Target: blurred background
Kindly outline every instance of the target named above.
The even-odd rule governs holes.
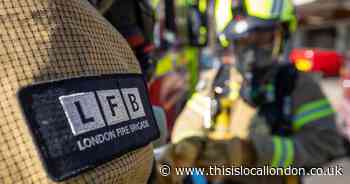
[[[349,86],[345,85],[344,80],[349,80],[349,69],[350,39],[350,1],[346,0],[294,0],[298,10],[298,15],[300,19],[300,26],[294,40],[294,46],[297,48],[308,48],[323,49],[336,52],[345,59],[340,59],[341,66],[339,70],[339,76],[335,76],[332,78],[325,78],[321,80],[324,91],[332,101],[334,107],[338,109],[340,119],[347,119],[349,115],[348,110],[350,104],[346,101],[349,99]],[[345,183],[350,180],[350,163],[348,159],[343,159],[329,165],[341,165],[344,169],[344,176],[340,177],[333,177],[329,176],[325,177],[319,176],[309,177],[305,178],[305,182],[310,184],[323,183],[334,183],[338,184]],[[348,135],[349,129],[349,124],[346,123],[341,125],[341,129]],[[322,66],[322,62],[329,62],[327,61],[319,61]]]
[[[169,138],[173,132],[174,125],[186,105],[191,101],[198,92],[207,94],[203,91],[209,90],[208,94],[213,94],[214,98],[225,96],[234,101],[238,94],[239,84],[231,81],[229,85],[221,82],[227,80],[229,71],[224,71],[220,66],[234,64],[234,56],[230,49],[229,44],[224,38],[220,36],[221,29],[227,25],[226,19],[230,14],[219,9],[222,7],[229,6],[228,1],[212,0],[152,0],[151,4],[156,11],[155,42],[155,57],[157,62],[153,76],[149,83],[152,104],[163,107],[166,113]],[[313,73],[321,85],[325,93],[331,100],[333,106],[336,110],[339,130],[345,137],[350,138],[350,0],[294,0],[299,23],[297,31],[291,42],[293,47],[288,57],[298,70]],[[344,176],[328,176],[306,177],[304,183],[311,184],[322,183],[345,184],[350,180],[350,160],[342,159],[334,162],[329,165],[341,165],[344,169]],[[210,99],[202,98],[199,103],[201,107],[208,106],[209,110],[203,112],[211,116],[215,115]],[[204,120],[204,125],[209,123]],[[220,118],[225,119],[223,114]],[[195,106],[195,103],[190,103]]]

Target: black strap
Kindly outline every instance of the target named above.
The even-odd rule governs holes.
[[[272,103],[266,104],[262,106],[259,113],[266,118],[267,122],[270,124],[273,134],[285,136],[289,135],[293,133],[292,128],[292,99],[291,95],[294,90],[296,81],[298,76],[298,72],[293,65],[289,64],[278,67],[276,74],[274,78],[275,94],[276,100]]]

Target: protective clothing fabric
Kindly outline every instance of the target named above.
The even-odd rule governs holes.
[[[202,166],[207,166],[207,167],[215,165],[220,166],[225,166],[230,167],[234,166],[236,167],[243,166],[250,167],[255,165],[255,152],[254,148],[249,141],[237,138],[234,138],[230,140],[207,140],[204,145],[204,149],[201,152],[198,163]]]
[[[247,10],[248,15],[262,19],[276,19],[279,21],[288,23],[289,29],[292,32],[294,32],[296,28],[296,18],[294,6],[292,1],[290,0],[267,0],[259,1],[259,3],[255,0],[246,0],[244,1],[246,12]]]
[[[201,91],[195,92],[188,101],[185,106],[183,110],[177,119],[174,126],[171,136],[171,142],[176,143],[180,142],[180,141],[189,137],[206,137],[206,129],[210,127],[211,121],[211,100],[209,96],[211,88],[215,78],[217,71],[213,70],[203,71],[200,76],[199,83],[197,87],[201,85],[201,84],[205,85]]]
[[[253,151],[255,149],[256,166],[263,166],[267,165],[277,167],[286,167],[290,166],[297,167],[318,167],[328,162],[332,159],[344,154],[344,149],[342,139],[335,127],[334,112],[329,102],[314,79],[309,74],[301,73],[295,83],[295,87],[291,94],[292,105],[291,110],[293,117],[292,132],[288,136],[280,134],[273,128],[271,123],[267,121],[266,117],[259,114],[259,107],[255,113],[253,109],[241,101],[233,107],[233,111],[231,115],[233,119],[232,124],[232,131],[236,131],[235,135],[251,143]],[[280,184],[292,180],[297,182],[298,178],[286,176],[236,176],[226,178],[235,182],[247,183]],[[182,122],[178,121],[175,126],[176,134],[172,136],[176,140],[184,138],[187,134],[205,136],[206,134],[204,128],[200,126],[201,122],[197,118],[190,121]],[[217,164],[226,163],[231,159],[221,151],[227,149],[229,142],[218,144],[223,145],[221,149],[209,149],[213,151],[205,155],[216,155],[212,157],[211,163],[217,162]],[[236,152],[232,149],[230,156]],[[197,115],[192,112],[193,118]]]
[[[157,167],[158,171],[164,164],[170,167],[170,168],[191,167],[195,166],[201,151],[203,150],[203,146],[205,142],[205,138],[197,137],[188,137],[175,144],[171,144],[166,147],[163,153],[160,154],[159,158],[157,158]],[[169,176],[160,176],[160,173],[156,173],[159,175],[156,178],[156,184],[169,184],[182,183],[185,176],[177,175],[176,172],[171,172]]]
[[[291,95],[293,103],[292,104],[292,112],[293,116],[292,123],[292,135],[286,136],[274,134],[275,135],[266,135],[255,133],[254,128],[251,132],[251,138],[256,148],[260,164],[270,164],[274,166],[285,167],[290,165],[298,167],[307,167],[318,166],[328,161],[328,159],[337,157],[343,153],[343,147],[340,135],[337,132],[335,122],[335,113],[328,100],[324,95],[319,86],[308,74],[301,73],[296,82],[296,86]]]
[[[0,122],[0,183],[9,184],[35,183],[48,184],[54,183],[46,173],[22,114],[16,98],[16,94],[20,88],[35,83],[49,82],[53,80],[68,79],[79,77],[96,76],[119,73],[124,74],[129,73],[140,74],[141,70],[137,61],[127,43],[117,31],[85,0],[72,0],[68,1],[56,0],[26,0],[16,1],[0,0],[0,7],[1,11],[0,26],[1,33],[0,40],[0,113],[2,118]],[[153,153],[151,144],[125,154],[107,163],[60,183],[99,183],[103,184],[146,183],[149,177],[153,161]]]
[[[97,8],[98,11],[102,14],[106,13],[111,7],[115,1],[116,0],[89,0],[89,1],[93,6]]]
[[[230,43],[227,39],[225,34],[223,34],[225,29],[233,19],[233,10],[232,12],[233,5],[233,1],[221,0],[216,0],[215,3],[215,9],[214,9],[216,28],[216,32],[218,36],[219,43],[224,47],[228,47]]]
[[[338,157],[344,154],[344,149],[341,137],[336,129],[334,112],[330,104],[317,83],[309,74],[301,73],[296,81],[296,85],[291,95],[293,103],[291,108],[293,116],[292,127],[292,133],[289,135],[281,135],[277,131],[273,132],[271,123],[267,121],[266,117],[259,114],[259,108],[257,109],[258,113],[251,117],[251,123],[248,130],[249,134],[247,139],[250,140],[256,151],[257,166],[262,166],[269,165],[275,167],[282,167],[287,168],[288,166],[308,168],[313,167],[319,167],[333,159]],[[293,181],[298,179],[287,176],[251,176],[247,177],[233,177],[229,180],[239,181],[249,183],[269,183],[278,184]],[[236,108],[240,108],[238,105]]]
[[[197,87],[199,90],[193,94],[186,104],[183,110],[177,119],[175,123],[174,128],[171,135],[171,141],[175,143],[179,142],[185,138],[194,136],[201,137],[206,137],[208,132],[208,128],[210,128],[213,122],[212,114],[213,116],[212,102],[210,96],[211,91],[218,71],[214,69],[210,69],[201,73]],[[246,127],[240,126],[240,123],[233,123],[237,121],[242,122],[248,121],[244,118],[246,114],[249,115],[254,113],[254,111],[251,107],[246,105],[245,108],[241,108],[241,115],[237,116],[231,116],[229,125],[233,125],[232,126],[230,131],[232,136],[239,136],[246,137],[247,135]],[[242,77],[236,69],[232,67],[230,70],[230,81],[240,84],[242,80]],[[235,111],[235,104],[232,104],[231,111]],[[243,103],[240,98],[239,105]],[[234,95],[231,97],[235,99]]]
[[[216,1],[215,2],[215,17],[216,23],[217,33],[219,33],[223,32],[227,25],[231,22],[233,17],[232,6],[233,1],[218,0]]]
[[[187,21],[187,25],[189,37],[190,44],[194,46],[204,46],[207,44],[208,40],[208,11],[209,5],[208,7],[209,2],[206,0],[195,0],[193,1],[188,1],[187,4],[188,10]]]
[[[277,64],[278,65],[268,66],[256,69],[251,72],[245,73],[245,80],[241,87],[241,97],[249,104],[254,107],[263,105],[268,108],[269,104],[277,104],[276,114],[285,114],[287,113],[280,109],[284,107],[284,103],[279,103],[288,100],[289,96],[295,85],[295,79],[297,78],[298,72],[292,64],[283,65]],[[289,111],[287,116],[291,116]],[[278,115],[276,115],[276,117],[281,117]]]
[[[137,58],[140,63],[142,71],[146,78],[146,79],[150,79],[153,74],[155,63],[153,56],[153,52],[155,48],[153,43],[153,39],[155,20],[155,14],[154,10],[147,0],[133,0],[129,1],[111,0],[102,0],[98,2],[96,6],[104,16],[126,39],[133,50]]]

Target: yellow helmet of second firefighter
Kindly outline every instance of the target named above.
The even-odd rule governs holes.
[[[258,28],[270,27],[271,25],[280,24],[284,24],[286,29],[285,28],[285,33],[288,34],[295,32],[297,27],[297,19],[294,6],[292,0],[232,0],[234,1],[217,0],[216,11],[215,10],[216,16],[217,31],[219,38],[219,40],[225,43],[225,45],[228,45],[230,41],[234,40],[238,37],[242,36]],[[246,17],[242,21],[241,17]]]

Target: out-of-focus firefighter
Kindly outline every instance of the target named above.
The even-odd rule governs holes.
[[[187,26],[189,41],[190,45],[199,46],[204,46],[207,44],[208,38],[208,10],[209,6],[208,5],[209,1],[207,0],[191,0],[187,1]]]
[[[232,9],[235,5],[232,1],[219,0],[215,1],[206,1],[207,9],[206,17],[206,31],[214,33],[215,37],[211,39],[209,32],[206,38],[214,40],[207,40],[207,47],[201,51],[200,76],[196,91],[186,105],[182,113],[177,120],[172,136],[172,141],[177,142],[181,140],[185,137],[192,136],[199,134],[208,134],[215,139],[224,139],[231,138],[235,135],[242,134],[242,131],[238,132],[234,132],[230,129],[237,129],[231,125],[233,120],[231,115],[234,104],[241,103],[238,99],[240,84],[242,80],[241,76],[234,67],[235,60],[232,54],[232,49],[228,47],[230,44],[223,33],[225,29],[232,20]],[[249,108],[246,108],[250,113],[253,111]],[[192,119],[189,124],[188,119]],[[201,129],[206,131],[197,131]]]
[[[237,90],[239,88],[240,76],[233,67],[234,61],[232,53],[232,49],[228,48],[229,44],[228,40],[223,35],[224,28],[229,24],[232,19],[232,9],[233,5],[232,1],[219,0],[215,1],[194,1],[198,3],[190,6],[200,16],[196,17],[205,17],[205,19],[193,19],[189,23],[189,27],[197,27],[203,30],[191,35],[200,35],[199,33],[203,33],[203,37],[206,38],[206,47],[202,49],[199,66],[200,70],[199,80],[196,91],[193,96],[189,100],[185,109],[177,120],[177,127],[174,131],[173,141],[177,142],[183,134],[176,132],[181,132],[182,125],[190,130],[193,129],[185,126],[186,119],[199,117],[197,125],[205,126],[211,132],[215,134],[215,137],[226,137],[220,133],[224,129],[229,129],[231,119],[230,117],[231,109],[238,95]],[[215,129],[222,129],[216,133]],[[195,37],[200,40],[200,36]],[[191,29],[196,31],[196,28]]]
[[[157,63],[153,78],[150,83],[151,100],[153,104],[161,105],[165,110],[167,115],[169,131],[171,131],[176,118],[181,111],[186,101],[194,92],[198,80],[200,48],[205,46],[207,41],[206,21],[207,7],[207,0],[193,1],[182,0],[180,1],[167,0],[165,1],[155,1],[154,5],[157,9],[157,21],[155,38],[156,42],[156,53]],[[192,25],[198,25],[193,27]]]
[[[232,119],[231,112],[232,114],[234,104],[241,103],[237,101],[239,94],[239,84],[242,80],[241,77],[233,67],[234,59],[227,44],[223,40],[218,37],[214,37],[214,40],[209,41],[210,37],[210,31],[214,31],[214,35],[220,35],[223,31],[212,27],[213,19],[209,20],[210,14],[209,8],[212,8],[214,4],[221,7],[214,10],[221,12],[226,5],[224,1],[220,3],[211,1],[206,1],[205,4],[207,8],[205,13],[206,19],[206,23],[200,23],[199,19],[194,19],[189,21],[190,25],[203,25],[202,29],[206,29],[201,33],[206,33],[204,38],[208,39],[203,46],[207,46],[201,52],[201,60],[199,64],[200,71],[199,80],[195,92],[190,98],[181,114],[177,119],[172,135],[172,140],[174,148],[181,147],[173,150],[180,150],[184,153],[177,153],[174,155],[193,155],[191,146],[201,144],[197,142],[194,144],[191,143],[187,144],[187,140],[182,139],[193,136],[208,136],[213,139],[219,140],[233,138],[235,132],[231,131]],[[186,183],[197,182],[195,181],[199,176],[188,177],[183,181]],[[193,11],[200,12],[198,4],[189,4]],[[190,160],[196,158],[186,157],[180,159],[187,164],[192,162]],[[227,25],[232,18],[228,16],[229,21],[225,21]],[[197,35],[195,38],[199,39],[198,33],[193,35]],[[216,13],[215,16],[222,16]],[[232,13],[230,8],[228,12]],[[215,11],[212,10],[211,15]],[[220,20],[218,17],[216,21]]]
[[[174,136],[176,142],[186,142],[193,150],[191,157],[198,159],[192,163],[198,166],[207,166],[211,164],[229,166],[241,166],[254,167],[267,165],[273,167],[286,168],[290,166],[308,168],[321,166],[331,160],[343,155],[344,151],[341,136],[336,132],[334,110],[317,83],[310,75],[296,70],[287,59],[291,47],[290,40],[297,27],[297,20],[292,2],[288,0],[240,0],[235,2],[235,8],[229,7],[232,11],[232,19],[222,32],[224,38],[232,42],[236,56],[237,68],[243,76],[243,81],[240,94],[245,103],[256,110],[255,115],[251,118],[246,138],[240,138],[236,137],[229,140],[215,140],[208,135],[200,122],[203,118],[187,118],[187,124]],[[283,176],[259,176],[225,177],[219,179],[243,183],[300,183],[301,179],[296,176],[281,175]],[[243,116],[244,114],[233,114],[233,116]],[[233,122],[238,125],[243,122]],[[236,112],[242,112],[238,108]]]

